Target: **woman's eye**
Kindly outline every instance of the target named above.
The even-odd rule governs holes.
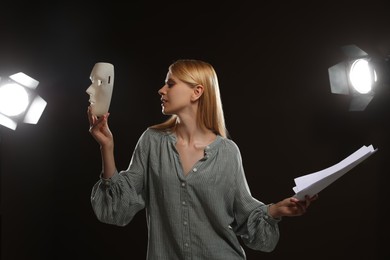
[[[174,86],[174,83],[167,83],[169,89],[170,88]]]

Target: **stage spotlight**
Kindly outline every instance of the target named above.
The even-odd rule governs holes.
[[[47,104],[47,102],[34,92],[39,83],[38,81],[21,72],[8,76],[10,77],[6,82],[2,82],[0,77],[0,124],[13,130],[15,130],[19,122],[22,121],[29,124],[36,124],[39,120]]]
[[[350,111],[363,111],[371,101],[375,94],[375,88],[388,84],[389,72],[388,65],[388,58],[378,58],[368,54],[364,51],[355,45],[348,45],[341,48],[347,58],[343,61],[333,66],[328,69],[331,89],[332,93],[336,94],[351,95],[351,102],[349,108]]]

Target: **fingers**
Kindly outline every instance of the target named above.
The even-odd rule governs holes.
[[[307,208],[312,204],[310,203],[318,199],[318,194],[315,194],[315,195],[311,197],[307,195],[305,197],[305,202],[304,200],[305,204],[306,209]]]
[[[105,119],[104,116],[103,116],[99,118],[95,117],[97,116],[92,116],[92,120],[90,122],[90,126],[89,131],[91,132],[95,129],[99,129],[104,126]]]
[[[318,194],[315,194],[315,195],[311,197],[308,195],[305,196],[305,200],[303,201],[301,201],[297,204],[301,205],[302,208],[304,213],[308,210],[306,209],[312,204],[310,203],[318,199]]]
[[[97,117],[92,114],[92,110],[91,106],[88,106],[88,110],[87,111],[88,117],[90,128],[94,125],[95,125],[95,123],[97,119]]]
[[[98,117],[92,113],[92,107],[90,106],[88,106],[87,113],[90,127],[89,129],[90,133],[92,129],[99,125],[99,127],[103,127],[102,122],[106,122],[109,115],[109,113],[107,113],[104,115],[100,117]]]
[[[292,197],[291,196],[290,201],[293,205],[293,206],[296,210],[295,215],[301,215],[306,213],[307,211],[307,209],[310,205],[311,200],[310,202],[309,196],[307,196],[306,195],[305,200],[300,200],[296,198]]]
[[[287,198],[277,204],[278,206],[279,204],[279,210],[281,210],[283,216],[298,216],[302,215],[306,213],[308,208],[311,204],[314,201],[318,199],[318,195],[317,194],[311,197],[306,195],[304,200],[300,200],[297,198],[293,197]]]
[[[297,204],[297,205],[299,208],[301,214],[302,214],[306,213],[308,205],[307,205],[306,201],[299,201]]]
[[[285,205],[284,205],[286,212],[285,210],[285,215],[288,216],[298,216],[304,214],[306,211],[306,209],[304,205],[303,206],[303,201],[301,201],[298,199],[294,197],[291,197],[285,200]]]
[[[108,128],[107,121],[109,114],[110,113],[106,113],[106,114],[98,118],[95,115],[93,118],[92,122],[93,122],[91,126],[90,124],[90,128],[89,130],[90,132],[95,131],[95,129],[102,129],[99,131],[105,132],[106,132]],[[96,130],[98,131],[100,130]]]
[[[318,199],[319,195],[318,197],[318,194],[316,194],[310,198],[310,201],[314,201]]]

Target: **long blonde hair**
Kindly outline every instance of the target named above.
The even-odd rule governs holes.
[[[224,137],[228,137],[228,133],[226,128],[219,88],[218,78],[213,66],[206,62],[192,59],[181,59],[176,61],[169,66],[169,72],[177,78],[190,86],[194,87],[201,84],[204,88],[204,91],[199,100],[197,119],[197,123],[200,127],[208,129]],[[173,131],[178,121],[177,115],[173,115],[164,122],[156,125],[151,126],[151,128],[167,131]]]

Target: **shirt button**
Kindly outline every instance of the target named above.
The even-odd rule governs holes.
[[[186,225],[187,225],[187,221],[184,221],[183,224]]]
[[[197,172],[197,168],[193,168],[193,172]]]
[[[182,182],[181,185],[183,187],[185,187],[186,186],[185,182]]]
[[[190,245],[187,243],[185,243],[184,246],[187,247]]]
[[[182,205],[186,205],[186,202],[184,201],[182,201]]]
[[[206,146],[205,150],[206,148],[206,150],[210,149],[210,146]]]

